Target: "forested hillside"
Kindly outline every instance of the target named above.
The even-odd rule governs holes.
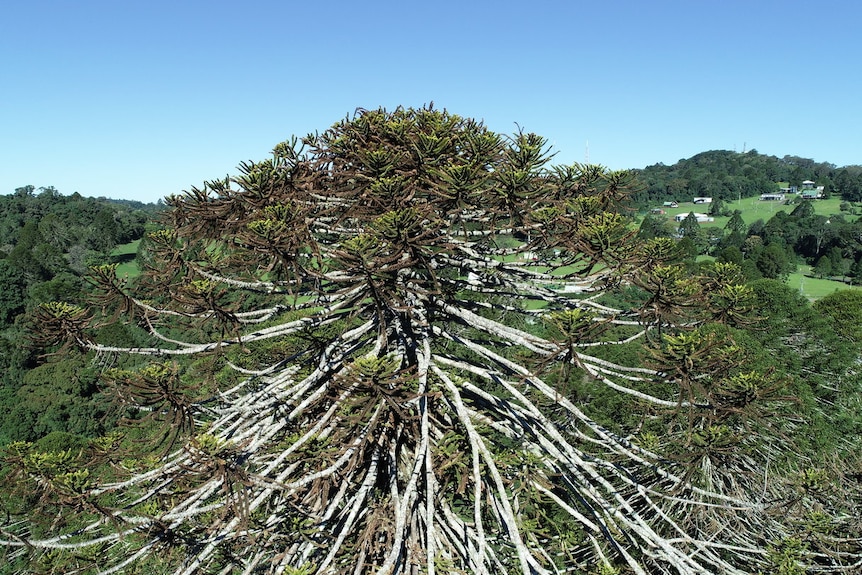
[[[0,474],[0,573],[429,574],[806,574],[862,573],[862,355],[862,294],[841,291],[812,303],[781,281],[789,260],[841,246],[841,260],[858,256],[851,231],[831,237],[808,201],[757,225],[735,222],[711,235],[692,224],[684,232],[642,215],[648,205],[683,193],[733,197],[801,179],[841,179],[833,165],[710,151],[676,165],[629,172],[582,164],[554,166],[546,139],[532,133],[496,134],[477,121],[430,108],[359,111],[321,133],[279,143],[269,158],[239,165],[239,174],[169,197],[158,226],[133,207],[25,190],[6,199],[36,215],[11,229],[3,267],[20,280],[20,303],[10,308],[4,341],[12,370],[7,374]],[[119,275],[107,251],[143,234],[140,277]],[[850,216],[833,229],[858,230]],[[87,208],[89,217],[58,214]],[[97,217],[103,229],[84,230]]]
[[[691,255],[707,255],[740,265],[748,280],[785,278],[802,264],[814,268],[818,277],[829,277],[849,283],[862,283],[862,224],[858,202],[862,197],[862,166],[837,168],[831,164],[790,156],[781,159],[752,151],[744,154],[725,151],[703,152],[671,166],[655,165],[636,172],[641,186],[631,197],[643,215],[639,225],[642,237],[676,237]],[[679,202],[689,216],[678,223],[661,208],[668,202]],[[766,194],[778,195],[780,188],[798,190],[782,195],[782,201],[753,202],[744,200]],[[804,199],[801,192],[807,180],[808,186],[818,191],[816,199]],[[691,212],[700,212],[717,223],[701,223]],[[691,202],[698,197],[709,197],[710,203],[698,205]],[[830,202],[834,209],[825,213],[817,207]]]
[[[824,186],[826,194],[838,195],[847,201],[862,201],[862,165],[839,167],[832,164],[794,156],[777,157],[760,154],[754,149],[745,153],[726,151],[710,151],[701,153],[672,165],[658,164],[636,171],[645,188],[633,196],[634,201],[643,205],[671,200],[681,201],[703,196],[717,198],[728,201],[777,191],[779,181],[801,189],[803,181],[810,180]]]
[[[110,251],[117,245],[142,238],[148,223],[159,207],[138,202],[85,198],[76,193],[66,197],[52,187],[40,188],[25,185],[0,198],[0,335],[0,443],[16,440],[35,440],[52,431],[92,434],[99,429],[98,412],[90,400],[96,391],[95,372],[88,371],[89,361],[82,357],[45,366],[31,345],[27,314],[41,304],[53,301],[81,301],[89,289],[85,278],[91,266],[110,262]]]

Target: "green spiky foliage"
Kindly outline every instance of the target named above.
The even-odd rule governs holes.
[[[4,527],[0,538],[11,556],[54,557],[99,548],[98,572],[387,574],[450,573],[740,573],[771,564],[767,545],[789,538],[781,518],[767,511],[773,488],[761,480],[718,485],[692,481],[694,463],[729,455],[737,434],[733,410],[748,410],[769,385],[746,379],[728,344],[692,328],[709,321],[741,322],[746,312],[745,293],[715,291],[733,281],[688,275],[669,243],[638,244],[624,205],[632,175],[585,164],[553,169],[544,139],[522,131],[508,138],[488,131],[480,122],[428,107],[419,109],[361,110],[321,133],[279,144],[270,160],[240,165],[240,174],[170,198],[166,230],[151,234],[149,268],[136,291],[100,277],[120,307],[133,304],[135,320],[149,328],[158,345],[141,349],[101,346],[78,334],[74,340],[94,351],[178,359],[210,354],[220,370],[206,394],[180,391],[171,363],[113,377],[119,395],[152,411],[155,420],[176,429],[170,453],[124,463],[125,476],[104,481],[94,474],[67,478],[79,501],[99,502],[101,506],[68,510],[62,526],[33,534],[22,519]],[[633,441],[638,429],[611,429],[596,422],[590,400],[574,400],[559,389],[562,379],[624,398],[622,405],[671,430],[651,441]],[[648,295],[640,309],[618,309],[601,302],[603,292],[633,282]],[[654,367],[602,358],[609,347],[652,346]],[[76,312],[51,334],[87,333],[86,316]],[[709,416],[709,402],[723,402],[727,417]],[[709,318],[687,298],[713,301]],[[16,481],[39,481],[39,474],[22,467]],[[665,444],[678,441],[688,450],[675,459]],[[849,562],[839,551],[835,565]]]

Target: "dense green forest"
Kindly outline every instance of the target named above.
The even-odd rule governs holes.
[[[782,280],[802,262],[849,283],[861,276],[862,228],[856,215],[860,171],[798,158],[715,152],[630,173],[588,165],[553,166],[546,141],[533,133],[495,134],[476,121],[434,108],[359,111],[320,134],[283,142],[264,161],[240,164],[239,175],[166,198],[166,208],[62,196],[52,189],[23,188],[0,199],[3,355],[0,517],[1,573],[505,573],[538,574],[862,573],[862,374],[862,291],[841,290],[811,303]],[[731,202],[811,179],[848,204],[838,214],[818,215],[811,201],[789,201],[767,219],[746,223]],[[667,200],[688,200],[709,195],[728,225],[710,228],[688,218],[680,224],[649,210]],[[117,275],[113,247],[139,239],[141,276]]]
[[[90,368],[90,360],[82,356],[60,362],[46,364],[35,348],[29,344],[32,327],[28,325],[28,313],[50,301],[82,301],[89,287],[86,277],[91,266],[110,262],[113,247],[141,238],[159,207],[132,201],[86,198],[76,193],[66,197],[52,187],[22,186],[9,195],[0,196],[0,278],[3,288],[0,294],[0,444],[15,440],[35,440],[55,431],[93,436],[102,429],[95,400],[97,372]]]

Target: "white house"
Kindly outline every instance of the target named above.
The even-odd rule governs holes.
[[[768,193],[760,195],[760,201],[785,201],[785,194],[781,193]]]
[[[692,201],[695,204],[708,204],[712,203],[712,198],[710,197],[694,197]]]

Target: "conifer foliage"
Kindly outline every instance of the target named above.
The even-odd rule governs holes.
[[[25,520],[9,521],[0,534],[10,556],[68,553],[83,572],[420,574],[479,573],[741,573],[769,566],[769,548],[789,538],[780,517],[767,512],[767,485],[754,449],[761,411],[781,387],[777,377],[744,370],[730,328],[750,320],[750,295],[727,266],[703,277],[682,273],[670,239],[638,244],[623,204],[632,184],[629,174],[592,166],[550,167],[551,154],[543,138],[520,130],[508,138],[489,131],[479,122],[425,106],[421,109],[361,110],[320,133],[278,144],[269,160],[241,164],[241,174],[168,198],[170,221],[148,238],[148,271],[136,291],[102,267],[92,278],[104,291],[91,315],[48,308],[50,342],[106,354],[152,356],[153,364],[140,370],[107,370],[104,382],[125,405],[147,415],[137,429],[152,429],[156,447],[149,458],[119,459],[105,440],[70,464],[36,467],[34,452],[19,444],[7,458],[17,475],[44,493],[38,505],[64,519],[37,529]],[[620,397],[646,421],[660,421],[668,437],[602,425],[608,416],[571,388],[585,386]],[[125,348],[97,343],[95,324],[116,308],[151,333],[154,346]],[[179,365],[193,357],[209,358],[209,372],[194,389],[182,389]],[[627,284],[645,290],[641,307],[621,309],[599,298]],[[648,348],[639,361],[614,360],[613,349]]]

